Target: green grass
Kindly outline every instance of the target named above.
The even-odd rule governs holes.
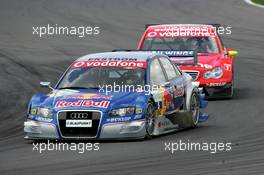
[[[262,5],[264,5],[264,0],[252,0],[252,2]]]

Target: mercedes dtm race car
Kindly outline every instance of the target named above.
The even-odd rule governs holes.
[[[121,139],[144,138],[171,132],[186,127],[192,127],[196,126],[198,122],[202,122],[208,119],[207,114],[201,112],[200,108],[207,107],[207,101],[203,100],[204,96],[192,82],[192,78],[187,74],[180,72],[177,66],[171,63],[170,59],[165,55],[148,52],[108,52],[104,53],[92,54],[81,57],[72,63],[63,75],[54,88],[47,82],[40,82],[42,86],[51,88],[51,92],[47,94],[35,94],[29,102],[28,112],[24,125],[25,139]]]
[[[203,87],[203,91],[207,97],[218,98],[224,97],[225,98],[232,98],[234,87],[234,59],[238,52],[230,48],[226,48],[223,43],[217,31],[218,25],[187,24],[166,24],[162,25],[149,25],[143,35],[138,46],[138,50],[162,50],[166,51],[175,50],[195,50],[198,54],[198,62],[196,66],[185,65],[181,65],[180,69],[184,72],[192,76],[193,80],[199,82],[199,86]],[[174,61],[174,56],[170,58]]]

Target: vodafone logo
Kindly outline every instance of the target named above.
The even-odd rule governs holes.
[[[147,35],[147,37],[152,38],[152,37],[156,37],[157,36],[157,32],[149,32]]]
[[[85,62],[82,61],[74,63],[74,65],[72,66],[76,67],[80,67],[84,66]]]
[[[170,38],[178,37],[183,36],[181,37],[188,36],[208,36],[206,37],[212,36],[212,37],[216,36],[216,31],[214,28],[208,27],[199,27],[189,26],[191,27],[185,26],[180,26],[178,27],[167,27],[159,29],[149,30],[147,34],[146,33],[146,38],[151,38],[155,37],[160,38],[165,38],[163,37]]]
[[[119,67],[136,68],[146,68],[146,62],[142,61],[127,61],[105,60],[92,61],[88,60],[90,61],[78,61],[74,62],[71,66],[71,68],[81,68],[98,67]]]

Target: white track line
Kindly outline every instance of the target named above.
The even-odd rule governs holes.
[[[264,6],[259,4],[257,4],[253,2],[250,0],[244,0],[245,2],[251,5],[256,6],[262,8],[264,8]]]

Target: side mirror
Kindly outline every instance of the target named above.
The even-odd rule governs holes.
[[[171,83],[170,82],[166,82],[160,86],[167,88],[171,87]]]
[[[232,56],[232,57],[237,55],[238,53],[238,52],[234,50],[231,50],[227,52],[228,56]]]
[[[40,86],[43,87],[47,87],[53,90],[52,86],[51,88],[51,83],[49,82],[40,82]]]
[[[226,48],[227,52],[227,55],[231,57],[233,57],[237,55],[239,53],[237,51],[232,48]]]

